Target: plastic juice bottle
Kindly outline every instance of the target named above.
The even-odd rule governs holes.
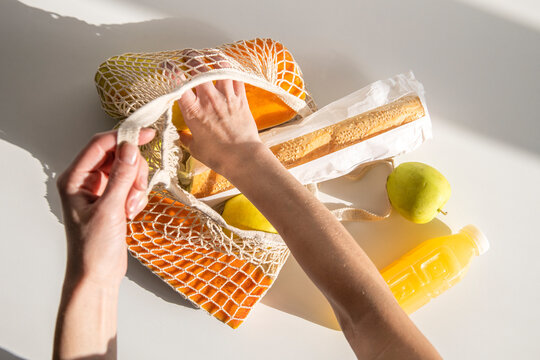
[[[489,242],[483,233],[476,227],[472,225],[467,225],[456,234],[430,239],[424,242],[385,268],[381,273],[401,307],[409,314],[415,311],[451,287],[462,279],[466,272],[473,257],[485,253],[489,248]]]

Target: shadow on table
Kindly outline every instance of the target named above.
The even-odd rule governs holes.
[[[252,29],[285,42],[290,48],[301,66],[307,83],[319,105],[324,105],[369,83],[411,69],[426,88],[429,108],[434,117],[454,123],[464,128],[521,149],[540,154],[540,123],[536,104],[540,95],[540,31],[455,0],[433,1],[429,0],[345,1],[340,3],[275,0],[271,6],[257,5],[240,9],[225,2],[215,2],[211,8],[220,16],[207,16],[227,25],[233,33],[246,33],[246,29]],[[183,16],[185,9],[174,0],[132,0],[137,4],[159,10],[172,15]],[[253,19],[257,19],[257,25],[253,26]]]
[[[540,124],[537,107],[540,90],[540,31],[507,20],[457,1],[443,1],[415,0],[404,3],[398,0],[392,0],[390,9],[387,2],[370,2],[362,19],[366,26],[379,29],[374,36],[362,37],[363,45],[371,51],[378,51],[381,61],[374,66],[388,69],[409,64],[426,88],[429,107],[436,118],[451,122],[465,129],[530,152],[540,156]],[[437,137],[437,128],[435,123],[434,132]]]
[[[162,300],[194,309],[198,308],[187,300],[160,278],[154,274],[136,259],[130,255],[128,258],[128,270],[126,277],[133,281],[143,288],[161,298]]]
[[[94,26],[73,18],[65,17],[30,7],[13,0],[0,1],[0,43],[2,47],[2,56],[0,60],[0,78],[2,118],[0,129],[0,138],[27,150],[40,161],[47,176],[47,200],[54,215],[62,222],[61,207],[55,184],[56,175],[63,171],[94,133],[109,130],[114,126],[114,121],[101,110],[97,93],[93,81],[94,74],[100,63],[110,56],[126,52],[153,51],[189,47],[207,47],[218,43],[230,41],[225,32],[212,26],[194,20],[178,19],[168,19],[121,25]],[[155,276],[136,260],[130,259],[127,277],[164,300],[188,307],[194,306],[173,291],[169,286]]]
[[[428,91],[428,102],[433,115],[526,150],[540,153],[540,123],[535,109],[540,87],[538,67],[540,60],[540,37],[538,32],[453,1],[414,0],[406,4],[398,0],[382,2],[350,2],[350,8],[336,8],[334,13],[318,11],[323,2],[305,8],[305,16],[300,17],[293,11],[281,11],[280,26],[275,23],[268,34],[289,44],[302,68],[316,100],[322,105],[361,87],[378,78],[413,69]],[[13,0],[0,2],[0,43],[3,49],[0,64],[2,120],[0,130],[0,138],[27,150],[40,161],[47,176],[47,197],[52,213],[61,221],[60,203],[56,192],[55,178],[68,164],[94,133],[112,128],[114,122],[101,111],[92,76],[99,64],[108,57],[125,52],[152,51],[190,47],[201,48],[236,40],[215,26],[195,20],[174,18],[132,24],[96,26],[77,20],[29,7]],[[357,223],[345,225],[378,266],[383,266],[419,241],[450,232],[438,219],[427,225],[414,225],[394,214],[389,219],[376,223]],[[327,304],[291,258],[263,302],[276,308],[334,328]],[[188,306],[165,284],[132,258],[127,277],[165,300]],[[240,26],[253,8],[236,11],[223,2],[216,5],[232,26]],[[182,7],[171,1],[136,0],[152,7],[164,6],[168,14],[181,16]],[[310,22],[322,16],[344,17],[335,27],[313,26]],[[267,11],[288,8],[278,3]],[[268,24],[261,18],[260,29],[269,29]]]
[[[20,357],[2,348],[0,348],[0,360],[24,360],[24,358],[22,357]]]
[[[62,222],[60,203],[55,186],[55,176],[62,172],[95,133],[110,130],[116,123],[101,110],[93,79],[98,65],[111,56],[127,52],[146,52],[188,47],[207,47],[218,43],[230,41],[225,32],[210,25],[189,19],[168,19],[129,24],[95,26],[73,18],[65,17],[30,7],[13,0],[8,0],[0,2],[0,43],[2,47],[2,56],[0,60],[2,116],[0,138],[27,150],[41,162],[48,177],[46,196],[53,214]]]

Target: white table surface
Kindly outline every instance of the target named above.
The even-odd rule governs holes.
[[[56,174],[62,171],[93,133],[111,128],[113,123],[100,108],[93,82],[95,68],[107,57],[125,52],[207,47],[237,40],[264,36],[281,40],[294,54],[317,103],[323,105],[379,79],[412,69],[425,86],[434,129],[434,139],[396,161],[422,161],[437,167],[449,180],[454,191],[446,208],[449,214],[426,225],[414,225],[395,215],[382,222],[347,226],[378,266],[383,266],[419,241],[454,231],[471,222],[483,230],[493,246],[487,254],[474,260],[465,279],[411,317],[446,359],[531,359],[540,357],[540,235],[537,223],[540,201],[540,117],[537,110],[540,98],[540,15],[538,3],[526,0],[510,2],[412,0],[328,2],[305,1],[275,1],[268,5],[211,0],[187,6],[173,0],[73,1],[3,0],[0,4],[0,82],[1,94],[0,153],[2,173],[0,179],[1,271],[0,290],[0,359],[40,359],[49,358],[65,262],[65,242],[55,181]],[[335,325],[327,304],[291,258],[274,286],[240,329],[234,331],[192,307],[135,261],[130,261],[128,275],[121,285],[118,339],[120,359],[180,358],[269,359],[351,359],[355,357],[340,332],[330,328]],[[385,174],[376,169],[358,184],[338,182],[323,185],[325,194],[376,208]]]

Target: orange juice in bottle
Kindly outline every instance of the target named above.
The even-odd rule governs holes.
[[[456,234],[430,239],[419,245],[385,268],[381,273],[401,307],[410,314],[460,281],[465,274],[473,257],[485,253],[489,248],[489,242],[482,232],[476,227],[472,225],[467,225]]]

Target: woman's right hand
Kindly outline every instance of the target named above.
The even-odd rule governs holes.
[[[253,152],[264,147],[259,137],[257,127],[249,108],[245,91],[244,83],[231,80],[217,80],[215,85],[211,82],[202,84],[195,88],[195,92],[187,91],[178,102],[186,123],[191,131],[180,133],[182,143],[187,146],[195,158],[226,177],[234,168],[243,164]]]
[[[189,90],[177,101],[189,130],[180,133],[181,143],[188,148],[195,158],[227,178],[234,175],[239,166],[249,166],[248,162],[255,159],[254,152],[271,152],[268,148],[263,145],[259,137],[257,127],[248,105],[244,83],[229,79],[200,84],[193,91]],[[186,54],[190,59],[187,63],[191,68],[189,74],[193,76],[214,69],[231,67],[230,63],[221,55],[211,54],[196,50],[191,50]],[[211,66],[206,63],[207,57],[215,62]],[[179,74],[180,79],[186,80],[185,74]]]
[[[197,86],[196,93],[189,91],[179,100],[184,119],[193,134],[182,134],[181,139],[195,157],[231,181],[261,212],[277,230],[300,265],[330,302],[347,339],[359,358],[439,358],[437,352],[411,321],[399,306],[377,269],[353,238],[321,202],[317,199],[291,175],[260,140],[255,122],[248,107],[243,83],[226,80],[216,81],[215,87],[211,82]]]

